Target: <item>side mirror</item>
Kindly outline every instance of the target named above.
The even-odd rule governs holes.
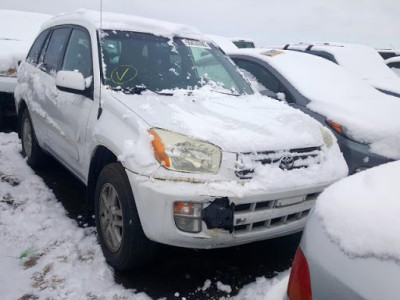
[[[260,91],[260,94],[264,96],[267,96],[276,100],[277,100],[281,101],[280,100],[277,94],[274,92],[270,90],[265,89],[265,90]]]
[[[82,73],[74,71],[60,71],[56,73],[55,82],[56,86],[59,90],[71,93],[79,94],[83,95],[86,94],[86,87],[85,80]]]

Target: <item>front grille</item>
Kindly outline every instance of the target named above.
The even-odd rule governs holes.
[[[263,230],[267,230],[288,224],[305,218],[314,205],[319,193],[312,193],[312,194],[280,199],[259,202],[242,204],[236,205],[234,211],[234,233],[239,234]]]
[[[312,165],[321,163],[321,147],[308,147],[306,148],[302,148],[278,151],[271,151],[253,152],[239,153],[237,157],[237,167],[235,172],[237,177],[241,179],[251,179],[253,175],[255,168],[260,165],[269,165],[278,167],[289,170],[293,169],[306,168]],[[292,159],[292,164],[287,166],[283,164],[283,159],[287,158]]]

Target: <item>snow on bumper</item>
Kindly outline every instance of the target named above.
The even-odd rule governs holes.
[[[228,190],[222,191],[206,184],[151,179],[126,171],[133,189],[137,207],[144,232],[151,240],[165,244],[190,248],[216,248],[232,246],[282,236],[301,231],[305,224],[307,214],[314,205],[317,196],[329,183],[321,184],[310,187],[303,187],[290,190],[275,192],[268,192],[260,190],[256,190],[239,197],[233,192]],[[200,233],[190,233],[179,230],[175,224],[174,215],[174,203],[180,201],[201,203],[203,208],[203,219]],[[233,213],[232,225],[230,229],[213,228],[209,228],[210,222],[204,219],[204,209],[216,203],[215,199],[228,199]]]

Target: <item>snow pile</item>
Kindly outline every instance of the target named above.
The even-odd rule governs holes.
[[[233,297],[232,300],[253,300],[257,299],[262,300],[284,300],[285,298],[288,283],[290,274],[290,269],[277,275],[276,277],[269,279],[262,277],[256,279],[256,282],[248,284],[241,289],[237,296]]]
[[[371,144],[374,153],[394,159],[400,159],[400,146],[390,150],[390,154],[387,149],[400,143],[400,119],[395,112],[400,111],[400,102],[398,98],[383,94],[337,65],[325,59],[312,55],[291,51],[280,51],[280,54],[268,56],[268,50],[262,49],[242,50],[234,52],[234,54],[248,54],[264,60],[285,77],[297,90],[311,101],[307,106],[312,110],[325,116],[329,119],[344,126],[347,135],[357,141],[366,144]],[[374,146],[375,142],[379,146]]]
[[[8,134],[0,133],[0,253],[1,257],[0,266],[3,275],[0,275],[0,293],[4,299],[32,298],[39,299],[150,299],[144,294],[136,294],[131,290],[126,290],[114,282],[112,271],[105,261],[92,228],[79,228],[76,223],[65,215],[65,211],[53,194],[28,166],[20,154],[21,148],[16,133]]]
[[[35,13],[0,9],[0,70],[6,70],[9,68],[17,66],[17,61],[23,59],[26,55],[33,41],[39,32],[41,24],[46,20],[50,18],[50,15]]]
[[[217,289],[223,292],[230,294],[232,291],[232,289],[230,285],[224,284],[220,281],[218,281],[217,284]]]
[[[400,162],[392,162],[360,173],[349,177],[329,187],[319,198],[316,205],[315,212],[321,219],[328,234],[345,252],[355,256],[372,256],[383,259],[393,259],[400,262],[400,241],[398,231],[400,227],[400,203],[399,199],[400,191]]]

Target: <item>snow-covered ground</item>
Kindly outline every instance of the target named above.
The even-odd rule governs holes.
[[[44,183],[28,166],[20,154],[21,146],[16,133],[5,134],[0,132],[0,271],[0,294],[2,299],[18,299],[23,296],[32,295],[31,299],[79,299],[150,299],[144,293],[135,294],[133,290],[128,290],[114,282],[113,272],[105,261],[93,229],[78,227],[75,221],[68,218],[63,207]]]
[[[1,299],[19,299],[23,296],[30,299],[150,299],[146,294],[127,289],[115,283],[112,269],[106,264],[93,228],[80,228],[75,221],[70,219],[62,205],[40,177],[35,174],[20,154],[21,146],[16,133],[0,133],[0,284],[0,291]],[[287,270],[272,279],[258,278],[257,281],[246,286],[232,299],[264,299],[279,300],[283,299],[289,275]],[[203,287],[204,291],[214,284],[228,296],[232,288],[221,282],[214,282],[208,281]],[[177,300],[185,298],[177,296]]]

